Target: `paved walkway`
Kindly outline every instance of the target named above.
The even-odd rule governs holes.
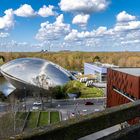
[[[84,137],[79,139],[80,140],[95,140],[107,135],[108,135],[119,130],[120,130],[120,125],[115,125],[115,126],[105,129],[101,131],[99,131],[90,135]]]

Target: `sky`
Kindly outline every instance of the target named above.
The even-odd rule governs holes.
[[[9,0],[0,0],[0,51],[20,51],[22,52],[47,50],[52,51],[59,51],[63,50],[96,52],[97,51],[140,51],[140,0],[134,0],[136,1],[128,0]]]

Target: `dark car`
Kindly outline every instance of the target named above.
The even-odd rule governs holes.
[[[84,104],[87,105],[93,105],[93,102],[88,101]]]

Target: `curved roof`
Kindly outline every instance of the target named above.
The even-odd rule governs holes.
[[[25,83],[30,84],[41,87],[46,88],[49,86],[63,85],[64,84],[70,80],[71,80],[75,79],[72,74],[63,68],[49,61],[43,59],[35,58],[20,58],[11,61],[1,66],[1,71],[4,76],[7,76],[16,79],[20,80],[20,81]]]

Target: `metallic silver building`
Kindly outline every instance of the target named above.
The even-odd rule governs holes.
[[[2,65],[0,69],[3,76],[15,87],[19,89],[25,89],[23,88],[34,90],[39,89],[37,88],[49,89],[49,87],[53,87],[58,85],[62,85],[66,83],[71,80],[75,80],[75,78],[70,72],[63,68],[49,61],[37,58],[20,58],[11,61],[3,65]]]

